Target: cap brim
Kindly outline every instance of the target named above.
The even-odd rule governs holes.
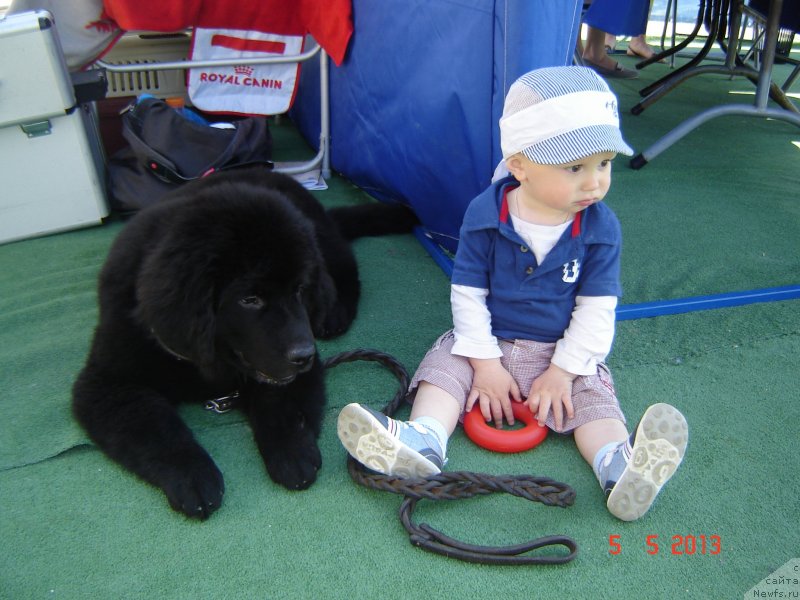
[[[609,152],[632,156],[635,151],[623,140],[619,128],[609,125],[599,125],[571,131],[555,136],[526,148],[522,152],[530,160],[539,164],[567,164],[598,153]]]

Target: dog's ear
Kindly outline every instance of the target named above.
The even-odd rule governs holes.
[[[174,244],[168,237],[159,242],[151,251],[144,262],[137,278],[137,316],[144,327],[148,328],[161,344],[170,352],[200,365],[208,365],[214,362],[215,308],[219,277],[218,266],[211,263],[212,258],[201,245],[190,243]]]

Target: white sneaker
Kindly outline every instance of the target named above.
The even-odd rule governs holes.
[[[440,473],[444,460],[439,443],[435,435],[425,427],[416,423],[399,421],[366,407],[353,403],[344,407],[338,416],[337,431],[340,440],[351,456],[368,468],[383,474],[403,478],[422,478]]]
[[[647,512],[661,489],[678,468],[684,456],[688,442],[688,425],[683,415],[671,405],[660,403],[648,407],[638,425],[625,445],[608,457],[601,467],[607,499],[607,508],[616,517],[625,521],[637,520]]]

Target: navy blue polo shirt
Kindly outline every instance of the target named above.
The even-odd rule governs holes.
[[[513,228],[505,194],[519,184],[510,176],[494,183],[469,204],[462,224],[451,283],[489,290],[487,305],[492,317],[492,334],[501,339],[525,339],[546,342],[555,342],[561,339],[570,322],[576,296],[621,296],[620,271],[621,231],[618,220],[611,209],[600,201],[579,212],[540,266],[531,250]]]

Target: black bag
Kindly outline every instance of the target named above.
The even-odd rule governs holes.
[[[218,128],[204,123],[201,117],[194,118],[169,106],[165,101],[151,97],[143,97],[123,114],[123,135],[130,145],[117,152],[108,162],[108,183],[111,207],[118,212],[131,213],[159,201],[163,195],[186,182],[208,175],[216,171],[248,164],[264,164],[266,168],[271,168],[271,138],[266,117],[249,117],[233,122],[233,128]]]

